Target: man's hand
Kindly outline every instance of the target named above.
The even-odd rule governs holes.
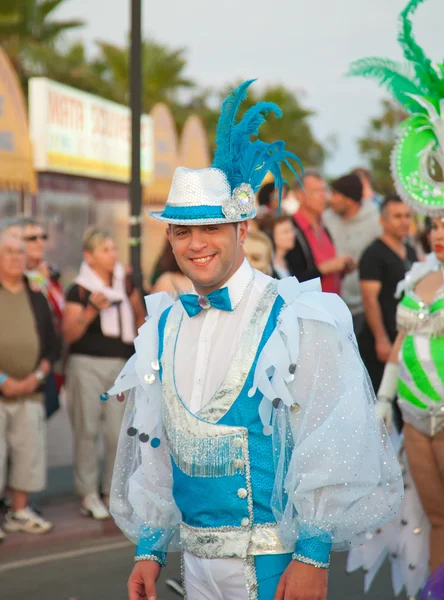
[[[21,382],[23,386],[22,394],[25,395],[29,395],[34,393],[39,387],[41,383],[39,381],[34,373],[32,373],[29,375],[24,379]]]
[[[328,580],[328,571],[325,569],[321,569],[293,560],[284,572],[281,578],[273,600],[326,600],[327,596]]]
[[[129,600],[157,600],[156,587],[156,582],[160,574],[161,566],[157,562],[150,560],[137,561],[128,581],[128,588]]]
[[[392,349],[392,345],[388,338],[383,338],[375,340],[375,347],[376,353],[378,360],[385,363],[389,360]]]
[[[7,378],[1,386],[1,391],[3,395],[7,398],[13,398],[18,397],[24,393],[24,386],[23,381],[8,376]]]

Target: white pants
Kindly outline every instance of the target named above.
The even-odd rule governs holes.
[[[196,557],[186,552],[184,554],[184,574],[185,586],[188,600],[248,600],[244,567],[244,561],[239,558],[209,559]]]

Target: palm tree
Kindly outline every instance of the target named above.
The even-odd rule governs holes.
[[[145,40],[142,44],[142,73],[143,89],[142,104],[144,112],[149,112],[154,104],[161,102],[166,102],[173,111],[180,105],[179,94],[182,90],[194,88],[194,83],[183,75],[186,67],[185,49],[174,50],[150,40]],[[100,53],[99,57],[94,61],[92,66],[95,71],[100,73],[103,86],[107,89],[105,93],[106,97],[122,104],[129,104],[129,47],[122,48],[106,42],[98,42]]]
[[[42,68],[42,61],[49,51],[54,51],[56,44],[66,32],[84,25],[83,20],[67,20],[63,21],[52,18],[54,11],[66,0],[2,0],[0,6],[0,44],[8,55],[16,70],[24,88],[29,77],[35,74],[40,74]]]

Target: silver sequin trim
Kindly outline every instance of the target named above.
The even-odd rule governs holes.
[[[326,562],[320,562],[298,554],[293,554],[291,559],[300,562],[322,569],[328,569],[330,565],[330,561]]]
[[[398,305],[396,318],[398,331],[405,333],[414,333],[421,332],[433,334],[444,334],[444,310],[442,309],[432,313],[429,312],[429,307],[422,302],[423,306],[417,309],[412,309],[400,304]]]
[[[253,556],[247,556],[244,560],[244,570],[246,583],[246,587],[248,595],[248,600],[258,600],[258,586],[257,577],[254,558]]]
[[[170,311],[165,329],[164,356],[170,357],[170,360],[164,360],[163,383],[164,407],[162,416],[164,433],[171,454],[176,464],[186,475],[204,477],[220,477],[246,473],[250,519],[252,519],[252,506],[249,459],[248,454],[248,432],[245,428],[220,425],[215,423],[227,412],[239,395],[251,369],[264,328],[277,295],[276,282],[271,282],[258,303],[236,355],[231,362],[226,376],[217,393],[206,407],[208,420],[202,420],[202,412],[195,416],[184,406],[177,393],[174,377],[174,350],[184,312],[178,303]],[[209,413],[211,407],[215,412]]]
[[[228,411],[233,403],[238,397],[244,386],[253,364],[269,316],[277,296],[277,283],[273,280],[267,286],[257,304],[250,321],[232,359],[227,373],[221,385],[211,400],[198,412],[198,417],[213,423],[218,422]]]
[[[181,579],[183,591],[183,598],[186,600],[188,599],[185,581],[185,563],[184,554],[182,551],[181,556]]]
[[[148,560],[156,562],[162,566],[163,567],[166,563],[163,562],[160,558],[155,555],[151,555],[147,554],[148,555],[140,555],[135,557],[134,561],[137,562],[141,561]]]
[[[192,527],[182,522],[180,528],[181,545],[184,550],[195,556],[209,559],[232,557],[244,558],[248,556],[291,553],[292,549],[285,546],[279,536],[278,526],[274,523],[261,524],[255,525],[251,528],[247,527],[231,527],[227,526],[210,528]]]

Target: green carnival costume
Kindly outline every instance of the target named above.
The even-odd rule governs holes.
[[[426,304],[416,294],[414,290],[419,281],[434,271],[444,268],[432,253],[425,262],[416,264],[398,288],[398,293],[405,293],[398,307],[397,318],[398,331],[405,334],[399,358],[398,401],[406,421],[427,436],[434,436],[444,429],[444,285],[439,291],[431,304]]]

